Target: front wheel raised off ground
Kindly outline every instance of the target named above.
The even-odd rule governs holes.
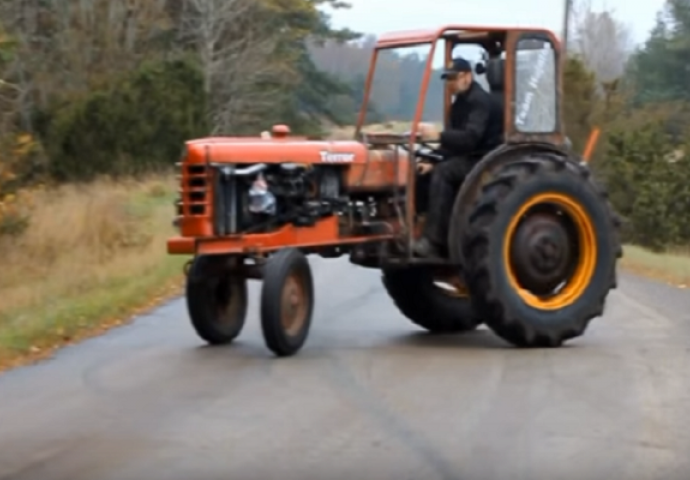
[[[217,266],[222,265],[225,259],[211,256],[198,256],[193,260],[187,276],[186,289],[186,299],[188,312],[192,325],[196,332],[203,340],[212,345],[229,344],[240,334],[244,326],[247,310],[247,288],[246,279],[234,276],[226,269]]]
[[[479,198],[469,214],[468,228],[458,240],[462,244],[469,289],[475,305],[486,324],[498,335],[514,345],[528,347],[556,347],[568,340],[582,335],[593,318],[602,315],[609,290],[616,287],[616,263],[622,252],[618,231],[619,223],[602,189],[593,182],[586,168],[564,158],[539,157],[507,165],[484,186]]]

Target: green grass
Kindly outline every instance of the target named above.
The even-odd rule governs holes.
[[[180,292],[183,265],[189,257],[167,255],[165,240],[175,232],[171,224],[174,213],[173,203],[175,186],[172,179],[167,178],[117,184],[110,182],[101,182],[85,188],[64,187],[58,191],[38,194],[29,230],[20,237],[0,240],[0,249],[9,253],[0,259],[0,298],[4,299],[0,306],[0,369],[23,363],[34,358],[41,358],[63,345],[94,335],[124,322],[134,314]]]
[[[620,265],[625,270],[679,286],[685,286],[690,284],[690,254],[680,250],[675,252],[661,253],[655,253],[637,246],[627,245],[624,248],[624,256],[621,260]]]
[[[82,293],[52,300],[44,304],[6,313],[0,316],[0,357],[13,357],[27,353],[36,353],[45,349],[59,347],[61,343],[79,339],[83,334],[90,335],[93,331],[116,325],[140,308],[155,304],[166,295],[175,290],[170,280],[178,278],[182,270],[184,259],[177,257],[166,258],[159,266],[132,277],[109,278],[84,290]]]

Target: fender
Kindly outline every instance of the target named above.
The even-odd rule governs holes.
[[[461,246],[451,240],[458,238],[466,227],[467,215],[474,204],[483,184],[501,168],[508,163],[536,154],[554,155],[563,158],[573,157],[566,149],[549,143],[531,143],[513,143],[501,145],[484,156],[474,167],[464,181],[456,196],[450,220],[448,243],[450,256],[452,263],[462,265],[464,261]]]

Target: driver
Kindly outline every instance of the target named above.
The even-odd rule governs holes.
[[[422,237],[414,245],[414,251],[417,255],[425,257],[438,257],[447,255],[447,232],[456,192],[476,162],[486,153],[502,143],[503,125],[503,112],[501,107],[474,79],[470,62],[462,58],[456,58],[442,75],[446,82],[447,87],[455,98],[450,111],[450,127],[439,134],[430,124],[420,124],[419,128],[422,139],[427,142],[440,142],[439,152],[443,157],[443,161],[435,165],[423,161],[417,166],[421,175],[431,174],[427,217]]]

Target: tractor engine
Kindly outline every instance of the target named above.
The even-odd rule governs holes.
[[[275,232],[285,226],[308,227],[327,217],[337,217],[338,235],[367,234],[377,222],[397,221],[409,170],[409,162],[406,154],[395,149],[371,149],[357,141],[330,142],[281,137],[272,139],[206,138],[187,142],[180,163],[180,187],[175,224],[179,230],[180,238],[208,239],[218,237],[247,234],[265,234]],[[378,225],[379,230],[389,232],[390,228]],[[262,240],[257,238],[257,248],[261,248]]]
[[[288,163],[260,163],[252,165],[240,164],[215,164],[213,170],[212,203],[214,235],[227,235],[243,233],[267,233],[289,223],[298,226],[307,226],[312,225],[321,218],[343,212],[349,203],[348,198],[343,195],[343,167]]]

